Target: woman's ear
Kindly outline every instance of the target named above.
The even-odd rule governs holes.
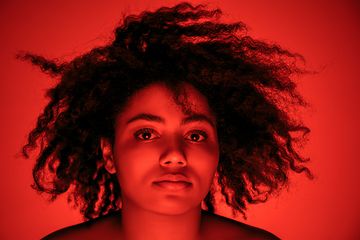
[[[112,146],[109,142],[108,140],[102,138],[101,141],[101,148],[103,157],[104,165],[106,169],[110,174],[114,174],[116,171],[114,163],[113,153],[112,150]]]

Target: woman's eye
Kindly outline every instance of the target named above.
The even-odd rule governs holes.
[[[134,137],[140,140],[144,140],[143,141],[156,139],[160,137],[153,129],[145,128],[144,129],[140,129],[134,132]]]
[[[195,130],[188,132],[185,137],[185,139],[195,142],[200,142],[205,140],[210,136],[207,133],[201,130]]]

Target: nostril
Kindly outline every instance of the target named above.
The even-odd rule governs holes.
[[[165,166],[169,166],[167,167],[174,166],[184,167],[187,165],[187,161],[184,153],[181,151],[177,149],[176,150],[172,149],[167,149],[167,151],[163,153],[160,157],[159,161],[160,165]]]

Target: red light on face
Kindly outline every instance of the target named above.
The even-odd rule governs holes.
[[[123,210],[129,204],[137,206],[141,209],[164,214],[177,214],[187,212],[192,209],[199,207],[209,190],[216,170],[219,157],[219,150],[215,120],[210,111],[207,101],[199,92],[190,85],[185,85],[188,101],[191,105],[192,115],[185,115],[179,106],[175,103],[171,92],[164,85],[154,84],[142,90],[131,98],[128,108],[118,116],[112,156],[108,158],[111,166],[115,168],[122,191]]]

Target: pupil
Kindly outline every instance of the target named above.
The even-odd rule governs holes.
[[[143,133],[143,138],[146,139],[150,139],[151,135],[151,133]]]
[[[199,135],[197,134],[193,134],[190,136],[191,140],[195,141],[199,140]]]

